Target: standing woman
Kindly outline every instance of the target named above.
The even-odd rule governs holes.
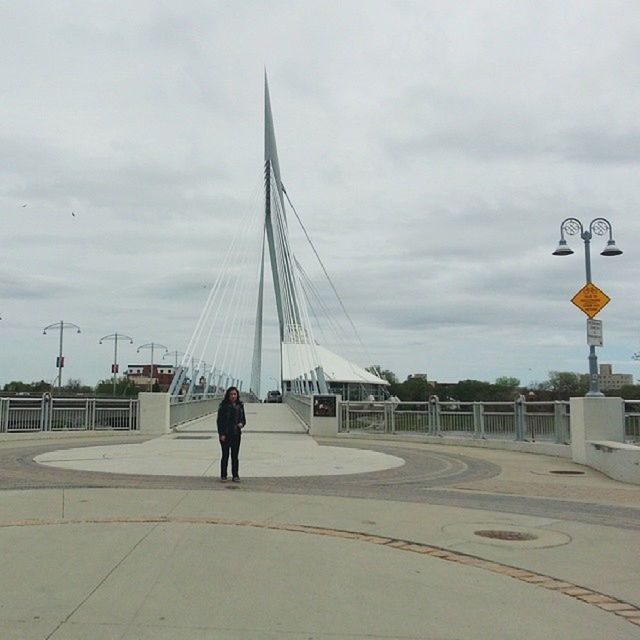
[[[222,450],[221,467],[221,481],[225,482],[227,478],[227,472],[229,453],[231,453],[232,469],[232,480],[239,483],[239,462],[238,457],[241,440],[241,430],[245,426],[246,421],[243,403],[240,399],[238,389],[233,386],[228,388],[218,410],[217,417],[217,429]]]

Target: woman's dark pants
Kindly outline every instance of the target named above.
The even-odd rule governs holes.
[[[232,437],[227,436],[224,442],[221,442],[222,453],[221,464],[221,477],[226,479],[228,465],[229,453],[231,453],[232,473],[232,477],[239,477],[239,461],[238,457],[241,440],[240,433]]]

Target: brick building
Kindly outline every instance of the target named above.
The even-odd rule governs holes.
[[[174,374],[174,365],[154,364],[152,377],[150,381],[151,363],[145,364],[128,365],[125,375],[130,380],[142,391],[147,391],[150,387],[155,390],[165,392],[169,390]]]
[[[634,384],[633,375],[631,374],[613,373],[611,364],[599,364],[599,385],[601,390],[617,390],[625,386]]]

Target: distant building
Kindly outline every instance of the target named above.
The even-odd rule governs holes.
[[[415,378],[420,379],[427,381],[427,373],[415,373],[413,374],[409,374],[407,379],[411,379]]]
[[[620,389],[624,386],[633,385],[633,375],[631,374],[613,373],[611,364],[599,364],[599,374],[598,376],[600,389],[604,391],[607,390],[616,390]]]
[[[151,367],[150,363],[144,364],[128,365],[125,376],[143,391],[148,390],[150,386],[153,389],[164,392],[168,391],[173,378],[175,369],[173,365],[159,364],[154,364],[152,377],[150,381]]]

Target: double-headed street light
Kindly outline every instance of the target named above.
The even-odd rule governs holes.
[[[604,256],[616,256],[623,253],[616,245],[612,235],[612,227],[609,221],[601,217],[593,219],[590,223],[588,229],[585,229],[581,221],[572,217],[564,219],[560,226],[560,238],[558,246],[552,255],[563,256],[574,254],[573,250],[568,245],[564,235],[572,236],[579,234],[584,243],[586,278],[587,285],[592,284],[591,272],[590,245],[593,235],[602,236],[608,234],[607,246],[600,254]],[[599,389],[598,366],[595,345],[590,344],[588,357],[590,381],[589,390],[586,396],[603,396]],[[597,311],[589,316],[592,318]]]
[[[177,369],[178,363],[178,357],[182,355],[186,355],[182,352],[177,350],[173,350],[175,351],[168,352],[168,351],[164,354],[163,355],[163,360],[165,357],[169,357],[173,356],[175,358],[174,363],[174,369]]]
[[[77,333],[81,333],[80,327],[72,323],[62,321],[49,325],[44,328],[43,335],[46,335],[48,329],[59,328],[59,354],[57,359],[58,377],[58,389],[61,389],[61,383],[62,369],[64,365],[63,348],[63,330],[69,328],[73,328],[77,330]]]
[[[130,344],[133,344],[133,339],[125,334],[120,334],[116,333],[104,336],[99,340],[99,344],[101,344],[106,340],[114,340],[114,358],[112,366],[113,382],[113,395],[116,396],[116,388],[118,369],[117,355],[118,339],[124,339],[129,340]]]
[[[137,353],[139,353],[141,349],[150,348],[151,352],[150,372],[149,381],[149,391],[152,391],[153,383],[153,376],[154,356],[154,352],[155,348],[161,348],[167,351],[167,347],[159,343],[152,342],[141,345],[137,349]]]

